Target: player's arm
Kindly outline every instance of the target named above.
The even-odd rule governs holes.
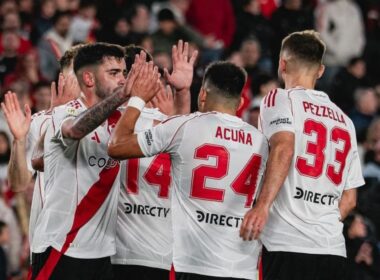
[[[38,140],[33,151],[31,162],[33,169],[42,172],[44,172],[44,159],[43,161],[44,155],[44,142],[47,130],[45,130]]]
[[[10,160],[8,166],[8,177],[11,188],[14,192],[17,192],[25,190],[32,177],[32,173],[28,168],[26,153],[26,140],[31,122],[31,111],[28,105],[25,105],[25,115],[21,109],[16,94],[12,92],[8,92],[5,96],[4,102],[1,105],[2,109],[11,132],[14,137],[11,150]]]
[[[131,70],[128,74],[125,86],[121,89],[118,89],[112,94],[100,102],[80,114],[74,118],[69,118],[63,121],[61,125],[61,129],[62,137],[76,140],[80,140],[100,125],[121,105],[126,102],[130,94],[136,78],[145,62],[145,54],[143,51],[141,55],[137,55],[133,64]]]
[[[108,155],[113,158],[121,160],[130,158],[143,157],[144,155],[139,145],[136,134],[134,134],[134,128],[138,118],[139,118],[141,111],[136,108],[128,105],[122,117],[117,124],[111,136],[108,146]]]
[[[128,103],[126,110],[116,125],[111,136],[108,146],[108,155],[116,159],[125,159],[135,157],[142,157],[144,155],[138,143],[137,136],[134,132],[134,128],[142,110],[147,102],[149,102],[157,93],[162,87],[159,77],[158,68],[153,66],[153,63],[149,63],[144,65],[139,74],[132,88],[132,96]]]
[[[269,214],[269,210],[271,206],[286,178],[293,158],[295,142],[295,134],[292,106],[291,102],[286,91],[279,89],[271,91],[263,100],[260,109],[259,127],[263,133],[269,140],[270,149],[265,174],[264,172],[263,184],[256,203],[253,208],[246,213],[240,231],[240,236],[245,240],[257,239],[259,235],[262,231],[266,223]]]
[[[340,216],[340,220],[343,221],[347,216],[356,206],[357,196],[357,192],[356,188],[350,188],[352,189],[345,190],[343,191],[341,199],[339,203]]]
[[[181,40],[179,40],[178,44],[173,46],[172,51],[173,70],[170,75],[166,68],[164,69],[165,77],[169,84],[175,88],[176,92],[174,96],[175,112],[176,115],[186,114],[190,113],[191,98],[190,89],[192,82],[193,78],[194,64],[198,54],[195,50],[190,57],[189,50],[189,46],[188,42],[184,42]]]
[[[257,239],[264,227],[268,218],[269,210],[288,174],[294,152],[294,132],[276,132],[270,139],[270,151],[262,187],[256,203],[252,209],[248,211],[244,218],[240,231],[240,236],[245,240]]]

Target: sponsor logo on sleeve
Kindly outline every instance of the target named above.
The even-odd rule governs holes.
[[[153,138],[151,130],[146,130],[144,134],[145,134],[145,138],[148,145],[151,146],[153,142]]]
[[[291,125],[292,123],[290,119],[288,118],[281,118],[271,121],[269,125],[274,125],[287,124]]]

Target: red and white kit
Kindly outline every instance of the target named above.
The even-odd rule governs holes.
[[[315,254],[328,254],[342,256],[346,256],[345,243],[342,231],[343,225],[340,220],[339,201],[344,190],[361,186],[364,182],[361,171],[354,126],[352,122],[329,98],[324,92],[297,87],[289,90],[277,89],[269,93],[263,100],[261,104],[261,112],[259,125],[261,130],[268,139],[275,133],[281,131],[289,131],[295,133],[295,150],[289,173],[271,209],[269,219],[262,235],[262,242],[269,251],[282,251]]]

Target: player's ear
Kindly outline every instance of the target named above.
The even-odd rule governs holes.
[[[279,63],[279,72],[281,73],[286,72],[287,61],[281,57],[280,56]]]
[[[95,78],[92,72],[88,71],[84,71],[81,73],[82,79],[83,81],[86,86],[87,87],[91,87],[95,86]]]
[[[325,67],[322,63],[319,67],[317,75],[317,79],[321,78],[325,70]]]

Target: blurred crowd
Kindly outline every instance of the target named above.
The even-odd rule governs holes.
[[[272,89],[282,85],[277,78],[277,66],[281,40],[291,32],[307,29],[317,29],[327,46],[325,58],[326,71],[316,88],[329,93],[330,98],[350,116],[355,124],[366,183],[359,191],[357,210],[345,221],[345,232],[352,279],[368,280],[380,278],[380,105],[380,0],[176,0],[159,1],[149,0],[0,0],[0,88],[1,98],[7,90],[15,91],[21,104],[29,104],[34,113],[49,108],[51,82],[57,80],[59,68],[58,58],[73,45],[98,41],[119,44],[123,46],[131,44],[140,45],[153,55],[154,61],[161,69],[171,69],[171,47],[180,39],[188,41],[192,49],[200,52],[195,71],[192,89],[192,111],[196,110],[196,99],[205,67],[213,60],[228,60],[246,69],[248,80],[243,90],[244,104],[238,115],[256,127],[261,99]],[[16,194],[11,192],[7,183],[7,166],[13,141],[1,112],[0,122],[0,279],[24,279],[28,265],[28,215],[32,194]]]

